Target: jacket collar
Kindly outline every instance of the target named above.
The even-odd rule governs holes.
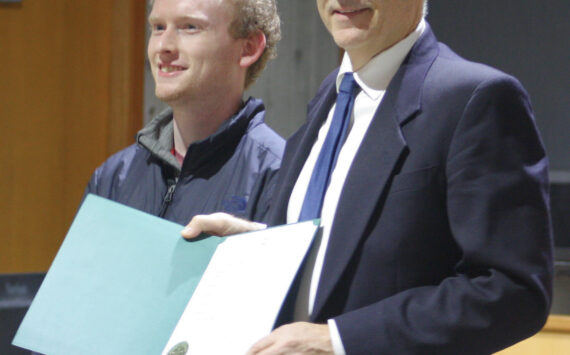
[[[236,114],[229,118],[220,126],[216,132],[205,139],[191,144],[188,148],[182,167],[171,153],[174,142],[173,135],[173,114],[170,108],[163,111],[138,133],[136,139],[137,143],[148,150],[152,156],[174,170],[177,176],[181,174],[189,174],[216,157],[226,151],[233,152],[232,147],[238,144],[253,118],[259,113],[265,110],[263,102],[259,99],[250,97]]]
[[[413,32],[399,42],[370,59],[368,63],[354,73],[354,78],[361,88],[363,93],[371,99],[376,101],[385,92],[391,80],[401,66],[407,55],[426,28],[426,23],[423,18]],[[345,73],[349,72],[353,72],[353,67],[348,53],[345,52],[342,62],[340,66],[336,82],[337,93]]]

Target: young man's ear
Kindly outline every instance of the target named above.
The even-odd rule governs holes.
[[[240,66],[246,68],[250,67],[252,65],[260,58],[264,51],[266,44],[266,39],[265,35],[262,31],[258,30],[251,35],[247,38],[243,39],[242,53],[240,60]]]

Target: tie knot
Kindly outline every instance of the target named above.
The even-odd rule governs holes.
[[[347,93],[348,94],[352,95],[354,91],[358,86],[354,78],[353,73],[345,73],[342,80],[339,88],[339,92]]]

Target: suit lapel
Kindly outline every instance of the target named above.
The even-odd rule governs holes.
[[[320,314],[324,309],[326,303],[350,262],[359,245],[367,235],[367,230],[382,200],[385,189],[400,161],[405,158],[406,143],[401,131],[401,126],[415,117],[421,108],[421,93],[425,77],[437,53],[437,42],[428,26],[392,80],[363,140],[350,169],[342,191],[332,227],[312,316],[313,321],[321,318]]]
[[[286,222],[286,217],[290,196],[298,177],[317,138],[320,129],[336,99],[336,78],[338,71],[334,70],[324,81],[322,86],[308,106],[307,111],[307,123],[296,132],[287,142],[277,184],[279,188],[269,220],[270,225],[282,224]]]

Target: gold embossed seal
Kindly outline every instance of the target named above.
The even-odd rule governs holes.
[[[186,355],[188,351],[189,347],[188,342],[187,344],[186,340],[175,345],[168,353],[168,355]]]

